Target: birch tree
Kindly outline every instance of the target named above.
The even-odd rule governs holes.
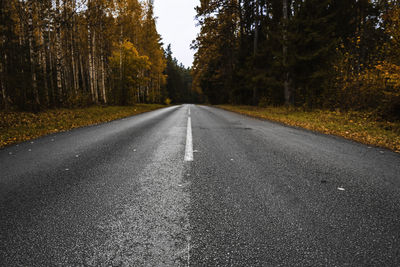
[[[154,14],[148,11],[152,11],[152,3],[139,2],[138,0],[117,0],[113,1],[97,0],[0,0],[1,7],[0,20],[0,90],[1,108],[5,109],[12,105],[24,109],[37,111],[41,108],[54,107],[69,107],[93,104],[119,104],[141,102],[162,102],[161,89],[165,82],[164,76],[165,60],[160,36],[156,31]],[[148,57],[150,69],[141,64],[133,64],[138,70],[129,69],[137,75],[140,82],[134,83],[134,88],[124,88],[123,83],[127,74],[125,68],[123,43],[127,41],[133,44],[140,57]],[[115,49],[115,44],[119,44],[119,69],[111,68],[109,63]],[[113,96],[122,90],[131,90],[133,99],[125,99]],[[116,70],[120,81],[114,80]],[[119,101],[110,101],[109,97]]]

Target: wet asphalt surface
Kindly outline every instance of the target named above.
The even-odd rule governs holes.
[[[0,150],[0,266],[400,266],[400,156],[387,150],[365,146],[351,141],[255,119],[210,107],[190,105],[181,105],[167,108],[112,122],[51,135]],[[193,134],[194,162],[184,162],[188,111],[189,107]]]

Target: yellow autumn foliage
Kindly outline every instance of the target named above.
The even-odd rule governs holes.
[[[134,104],[139,90],[139,89],[147,83],[149,79],[145,74],[149,71],[152,64],[148,57],[144,55],[140,55],[134,44],[126,40],[121,44],[114,44],[114,48],[111,57],[109,58],[112,71],[112,78],[114,86],[113,91],[116,98],[119,98],[114,102],[128,104]]]
[[[105,107],[93,106],[88,108],[70,109],[61,109],[49,110],[38,113],[24,112],[12,112],[0,111],[0,147],[33,139],[48,134],[64,131],[75,128],[101,123],[141,113],[153,110],[165,106],[154,104],[137,104],[134,106],[127,106],[123,107],[117,106],[111,106]]]
[[[387,148],[400,153],[400,122],[395,122],[383,121],[379,119],[371,112],[360,112],[352,111],[342,112],[338,110],[334,111],[324,110],[319,110],[305,111],[299,108],[274,107],[270,106],[266,107],[244,106],[220,105],[218,107],[231,111],[254,117],[265,119],[278,122],[289,125],[327,134],[339,136],[362,143]]]
[[[341,43],[336,50],[338,53],[338,61],[334,64],[335,76],[334,82],[336,89],[336,97],[341,107],[347,109],[351,108],[360,109],[376,109],[384,115],[399,117],[400,108],[400,6],[393,5],[384,18],[386,26],[386,33],[390,38],[379,47],[376,48],[376,58],[381,60],[374,59],[367,61],[367,64],[362,64],[361,60],[362,56],[362,52],[359,46],[361,37],[357,36],[350,40],[350,47],[346,47]]]

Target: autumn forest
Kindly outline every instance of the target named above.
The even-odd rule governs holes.
[[[187,69],[173,57],[171,46],[166,46],[157,30],[152,0],[118,0],[114,1],[90,0],[1,0],[0,35],[0,79],[1,97],[0,106],[2,110],[17,109],[37,112],[45,109],[63,107],[69,108],[96,105],[133,105],[137,103],[182,103],[186,102],[264,106],[277,106],[282,105],[313,109],[372,110],[383,117],[398,119],[400,115],[400,8],[398,0],[199,0],[196,19],[201,31],[191,45],[196,52],[193,67]]]
[[[193,67],[193,89],[202,92],[210,103],[215,104],[225,103],[266,106],[273,105],[287,105],[301,107],[307,110],[318,108],[350,110],[372,110],[385,117],[400,117],[400,4],[397,0],[201,0],[197,12],[197,19],[202,31],[192,46],[197,50]]]
[[[48,108],[86,106],[94,104],[105,105],[131,105],[135,103],[162,103],[169,98],[167,85],[168,75],[177,77],[172,83],[176,87],[189,70],[177,63],[172,56],[172,51],[163,51],[161,37],[157,32],[152,1],[125,0],[121,1],[87,0],[26,0],[1,0],[0,44],[1,48],[0,73],[1,97],[2,109],[17,108],[22,110],[37,111]],[[179,97],[185,93],[176,93],[176,89],[188,91],[191,81],[189,80],[173,91],[174,101],[180,101]]]

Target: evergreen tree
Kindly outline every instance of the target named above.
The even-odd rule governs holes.
[[[227,0],[202,1],[197,8],[197,18],[202,30],[193,45],[196,52],[193,70],[193,86],[195,91],[203,93],[210,103],[221,103],[271,105],[284,104],[312,108],[326,107],[335,108],[362,108],[371,107],[375,108],[387,106],[384,101],[395,103],[394,96],[388,100],[386,90],[382,88],[373,92],[363,84],[368,84],[368,74],[372,68],[383,68],[382,63],[395,49],[392,41],[394,34],[386,29],[393,24],[388,18],[399,5],[398,1],[340,0],[249,0],[231,1]],[[396,68],[392,66],[388,73],[393,73]]]
[[[167,97],[170,98],[173,103],[189,103],[198,102],[197,96],[192,90],[192,84],[191,71],[189,68],[185,68],[182,64],[179,64],[177,60],[172,56],[171,45],[168,46],[165,52],[165,56],[167,61],[167,66],[165,70],[165,73],[167,77],[166,90]]]

